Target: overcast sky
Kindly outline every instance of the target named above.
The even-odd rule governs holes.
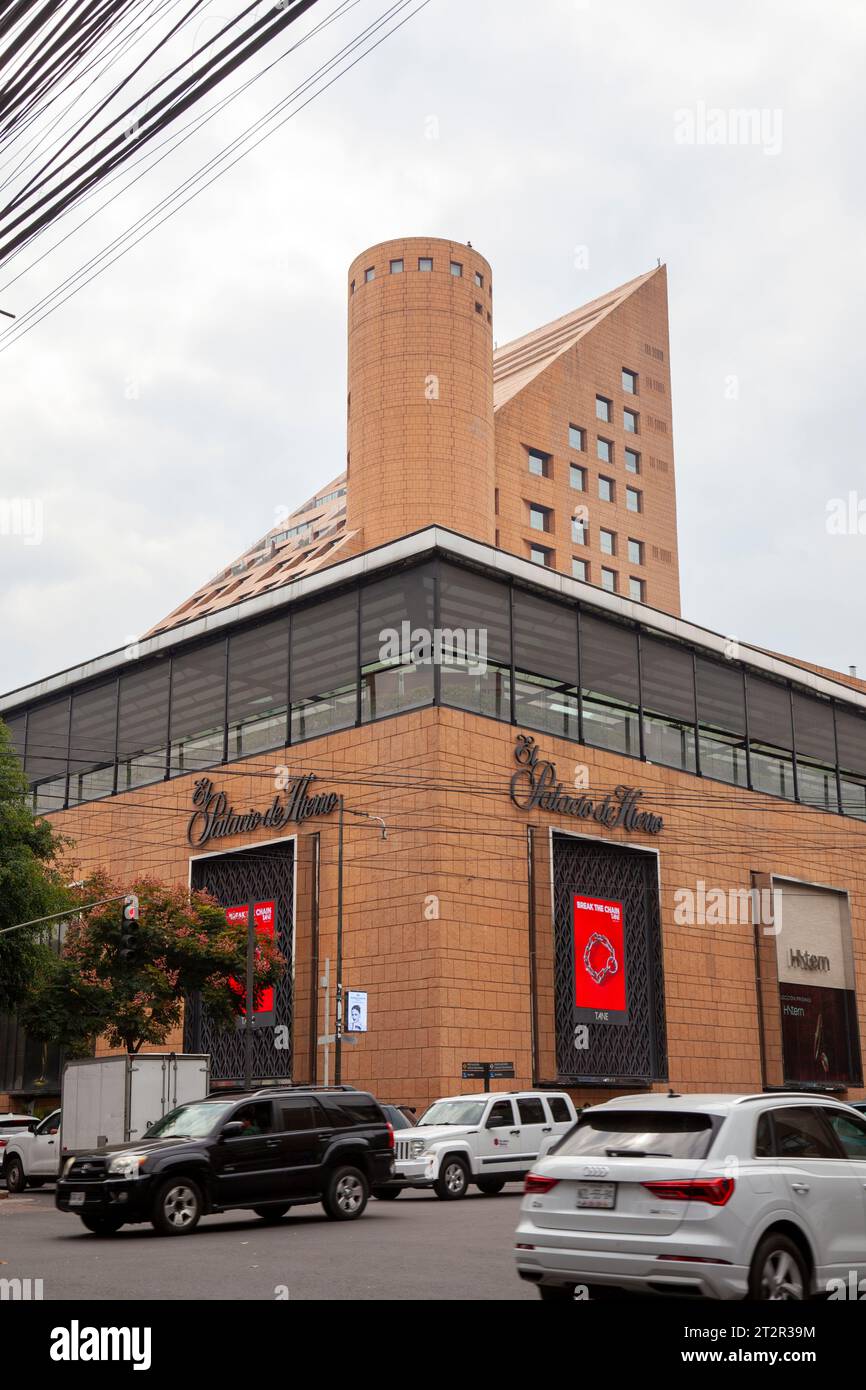
[[[494,266],[494,338],[501,344],[666,260],[669,277],[674,426],[684,616],[715,630],[836,668],[866,670],[862,591],[866,532],[828,533],[828,503],[866,496],[860,413],[864,401],[862,132],[866,121],[866,7],[857,0],[728,0],[722,7],[637,0],[432,0],[420,14],[142,244],[0,356],[0,499],[34,498],[42,516],[43,539],[0,533],[0,688],[4,691],[123,644],[158,620],[294,506],[341,470],[345,453],[345,270],[359,250],[387,237],[425,233],[472,241]],[[360,0],[343,20],[306,45],[50,257],[0,294],[0,306],[20,314],[385,9],[387,0]],[[758,112],[748,140],[730,112]],[[338,0],[321,0],[302,24],[310,29]],[[211,15],[235,13],[228,0],[214,0]]]

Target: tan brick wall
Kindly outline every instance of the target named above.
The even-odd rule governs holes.
[[[666,271],[664,266],[496,413],[496,469],[498,546],[527,559],[531,543],[554,551],[553,568],[572,575],[572,556],[590,562],[590,582],[600,586],[602,565],[618,572],[620,593],[627,597],[629,575],[646,580],[645,603],[678,615],[680,606],[667,305]],[[589,508],[589,546],[572,544],[571,521],[576,505]],[[528,473],[527,447],[552,455],[552,476],[546,479]],[[552,510],[552,529],[548,535],[529,526],[529,501]],[[612,558],[602,554],[599,543],[600,527],[617,534],[617,555]],[[613,478],[616,498],[611,504],[598,498],[598,475]],[[570,487],[570,463],[582,466],[588,478],[584,494]],[[628,538],[644,542],[644,565],[630,565],[627,553]],[[596,394],[614,402],[611,424],[596,419]],[[640,476],[625,473],[624,449],[632,448],[641,454]],[[638,395],[625,394],[620,383],[623,367],[638,374]],[[597,436],[613,442],[614,462],[607,464],[596,457]],[[644,507],[638,515],[626,509],[626,487],[640,490]],[[626,433],[623,427],[623,408],[639,413],[639,434]],[[580,453],[569,446],[569,424],[584,430],[585,450]]]
[[[344,982],[370,993],[370,1030],[355,1047],[344,1047],[343,1080],[371,1088],[384,1099],[421,1105],[438,1094],[478,1088],[460,1080],[461,1061],[478,1058],[515,1060],[518,1086],[531,1084],[527,824],[537,827],[536,856],[540,1074],[550,1080],[553,1057],[549,827],[602,834],[593,824],[517,809],[508,798],[515,729],[490,720],[445,709],[427,710],[316,740],[294,750],[247,760],[208,775],[228,789],[237,811],[269,803],[274,765],[286,760],[295,771],[315,771],[327,787],[344,793],[347,805],[383,816],[389,828],[386,841],[372,822],[346,817]],[[761,1086],[753,937],[749,924],[691,928],[674,924],[675,889],[683,887],[749,888],[753,876],[774,873],[850,890],[856,977],[866,979],[866,827],[858,823],[538,734],[542,755],[556,761],[561,781],[571,785],[575,762],[588,764],[592,790],[607,790],[623,782],[645,788],[645,803],[666,817],[660,836],[611,834],[659,851],[670,1080],[685,1090],[750,1090]],[[59,828],[74,837],[81,872],[102,864],[122,880],[146,871],[187,883],[190,853],[185,836],[193,778],[185,777],[76,809],[56,818]],[[337,824],[334,816],[304,825],[300,833],[294,1042],[296,1079],[308,1080],[311,961],[310,835],[321,835],[320,956],[336,958]],[[438,898],[439,917],[425,916],[432,894]],[[238,848],[256,836],[218,844],[220,850]],[[862,989],[859,1022],[866,1022]]]
[[[348,270],[348,465],[347,528],[362,532],[365,550],[436,523],[492,544],[494,539],[493,498],[493,385],[491,268],[485,259],[466,245],[436,238],[408,238],[382,243],[363,252]],[[421,256],[434,260],[431,273],[417,269]],[[403,261],[403,273],[389,273],[391,259]],[[461,277],[450,273],[452,260],[463,266]],[[375,278],[367,283],[366,269],[374,268]],[[476,271],[484,280],[480,287],[473,282]]]

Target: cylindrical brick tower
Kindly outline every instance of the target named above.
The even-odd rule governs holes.
[[[364,550],[435,523],[492,545],[495,540],[492,313],[491,269],[487,261],[469,246],[438,238],[405,238],[377,244],[357,257],[349,269],[348,359],[348,462],[347,528],[361,530]]]

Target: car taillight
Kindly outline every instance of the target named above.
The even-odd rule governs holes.
[[[395,1135],[393,1127],[390,1122],[386,1121],[389,1135],[389,1148],[394,1149],[395,1147]]]
[[[0,1148],[2,1148],[6,1146],[8,1142],[8,1140],[4,1138],[0,1138]]]
[[[552,1190],[558,1183],[558,1179],[544,1177],[530,1172],[525,1178],[524,1193],[544,1194]]]
[[[722,1206],[726,1204],[734,1192],[735,1183],[732,1178],[717,1178],[715,1179],[669,1180],[646,1182],[641,1185],[655,1196],[669,1200],[700,1201],[717,1206]]]

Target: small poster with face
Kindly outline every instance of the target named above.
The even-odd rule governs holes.
[[[367,1005],[368,997],[367,992],[348,990],[346,997],[346,1009],[345,1032],[362,1033],[367,1031]]]

